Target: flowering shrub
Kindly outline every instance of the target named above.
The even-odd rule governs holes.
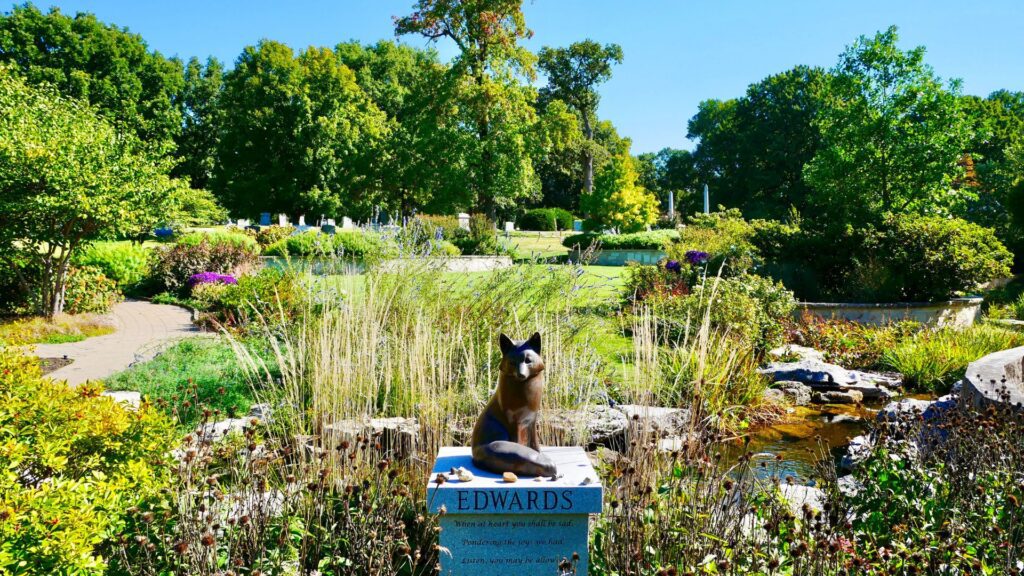
[[[921,325],[911,321],[895,323],[884,326],[875,326],[839,319],[825,319],[815,315],[805,313],[799,320],[789,320],[785,322],[786,341],[816,349],[824,353],[826,360],[850,369],[869,370],[885,369],[882,358],[886,351],[895,347],[921,329]]]
[[[237,279],[233,276],[229,274],[221,274],[213,272],[202,272],[191,276],[188,281],[188,285],[193,288],[200,284],[214,284],[212,283],[228,284],[232,285],[237,283]]]
[[[219,237],[213,236],[213,240],[203,237],[195,243],[183,242],[158,252],[153,268],[154,281],[159,287],[172,292],[180,293],[191,286],[188,281],[195,275],[209,272],[236,275],[256,266],[259,260],[259,251],[256,243],[249,238],[238,234],[224,235],[224,237],[235,237],[224,241],[214,241]],[[245,241],[235,241],[234,238],[243,238]]]

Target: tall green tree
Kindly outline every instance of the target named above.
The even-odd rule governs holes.
[[[181,131],[181,114],[173,99],[184,86],[181,65],[149,49],[141,37],[124,29],[98,21],[94,15],[82,12],[71,18],[54,8],[45,14],[31,4],[23,4],[0,16],[0,63],[12,64],[31,84],[48,83],[56,87],[63,95],[84,100],[96,107],[110,122],[133,131],[142,141],[155,146],[164,154],[173,150],[174,137]]]
[[[925,49],[920,47],[905,51],[899,49],[897,29],[893,27],[872,37],[861,37],[843,53],[828,82],[825,104],[816,120],[823,139],[821,148],[805,169],[805,177],[813,189],[812,200],[815,210],[810,216],[820,216],[839,222],[877,222],[887,213],[928,213],[947,214],[956,212],[972,194],[965,189],[956,194],[950,192],[962,171],[960,166],[969,136],[967,124],[961,111],[958,82],[944,83],[924,61]]]
[[[231,72],[226,75],[221,101],[222,127],[212,188],[235,215],[255,215],[261,212],[339,215],[343,209],[357,215],[368,213],[367,205],[372,199],[372,175],[378,145],[388,132],[387,118],[358,86],[354,73],[329,49],[312,47],[297,56],[285,45],[269,40],[245,49]]]
[[[439,62],[436,51],[419,49],[389,41],[381,41],[367,46],[354,42],[339,44],[335,51],[340,61],[354,72],[357,83],[378,108],[388,117],[389,133],[378,149],[377,163],[371,176],[376,194],[372,201],[392,214],[409,214],[415,210],[449,213],[470,209],[474,199],[467,196],[465,167],[467,152],[472,146],[470,135],[460,128],[454,102],[459,86],[448,73],[448,67]]]
[[[584,148],[584,170],[583,193],[588,195],[593,192],[594,165],[594,125],[600,97],[596,87],[611,78],[612,66],[623,61],[623,52],[621,46],[614,44],[601,45],[589,39],[581,42],[576,42],[565,48],[543,47],[539,54],[539,66],[548,76],[548,86],[544,89],[553,97],[563,101],[575,110],[580,118],[587,144]]]
[[[594,191],[582,197],[581,208],[588,214],[587,225],[591,229],[613,228],[623,232],[635,232],[643,230],[657,221],[659,211],[657,198],[638,183],[639,176],[635,159],[629,154],[628,150],[614,156],[597,171]]]
[[[479,210],[493,217],[514,207],[521,200],[536,196],[540,190],[531,160],[531,135],[537,117],[533,105],[536,98],[536,91],[519,79],[533,80],[535,57],[518,42],[533,35],[527,27],[520,0],[417,0],[412,14],[396,19],[396,34],[418,34],[432,41],[447,39],[453,42],[459,50],[449,73],[462,80],[462,89],[456,93],[457,109],[462,116],[461,121],[473,128],[474,147],[467,156],[465,185],[470,192]]]
[[[172,173],[177,177],[187,178],[194,189],[207,189],[213,174],[217,145],[220,137],[222,108],[220,104],[224,72],[223,65],[215,58],[208,58],[205,65],[194,57],[184,66],[184,87],[176,99],[182,116],[182,128],[176,138],[178,162]]]
[[[773,75],[749,86],[744,96],[727,101],[709,100],[701,103],[698,112],[688,123],[688,138],[697,140],[692,160],[696,167],[698,185],[708,184],[714,203],[741,209],[746,217],[782,219],[794,207],[801,212],[807,210],[809,188],[803,178],[803,168],[816,154],[821,142],[819,130],[814,121],[821,107],[826,76],[822,69],[799,66],[787,71]]]
[[[0,259],[18,273],[27,293],[40,292],[39,311],[50,316],[62,313],[69,262],[76,251],[93,239],[116,236],[133,236],[150,229],[160,219],[172,197],[173,182],[164,175],[165,166],[152,158],[132,132],[115,128],[84,102],[63,97],[50,87],[31,87],[12,69],[0,65]],[[27,271],[38,271],[42,278],[41,287],[31,286]]]

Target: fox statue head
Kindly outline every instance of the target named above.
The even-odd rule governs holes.
[[[500,349],[502,353],[502,359],[500,365],[500,371],[502,375],[516,380],[523,381],[533,378],[542,372],[545,367],[541,354],[541,335],[535,332],[529,339],[521,341],[514,341],[502,333],[499,339]]]

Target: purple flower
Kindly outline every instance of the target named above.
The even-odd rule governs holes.
[[[199,284],[217,283],[228,284],[237,284],[237,280],[232,275],[226,274],[222,274],[211,272],[202,272],[191,276],[188,281],[188,286],[193,287]]]
[[[665,270],[677,273],[681,272],[682,268],[680,262],[675,260],[670,260],[666,262],[665,266]]]
[[[702,264],[708,261],[710,256],[707,252],[700,251],[696,250],[691,250],[686,252],[685,257],[687,262],[692,265],[697,265]]]

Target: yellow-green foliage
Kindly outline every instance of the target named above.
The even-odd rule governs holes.
[[[36,361],[9,350],[0,349],[0,574],[103,574],[106,562],[106,547],[122,528],[125,510],[154,494],[166,483],[166,469],[160,462],[168,457],[172,429],[167,419],[146,406],[136,411],[124,408],[111,399],[99,396],[98,388],[86,386],[75,388],[41,377]]]
[[[596,174],[593,193],[584,196],[581,200],[581,206],[589,215],[588,226],[593,229],[604,228],[616,228],[621,232],[638,232],[656,223],[659,211],[657,198],[637,183],[638,174],[633,160],[627,152],[615,157]]]
[[[43,317],[29,317],[19,318],[0,324],[0,345],[18,345],[42,343],[54,343],[77,342],[90,337],[113,333],[114,325],[106,318],[92,314],[82,314],[72,315],[62,314],[50,319]]]

